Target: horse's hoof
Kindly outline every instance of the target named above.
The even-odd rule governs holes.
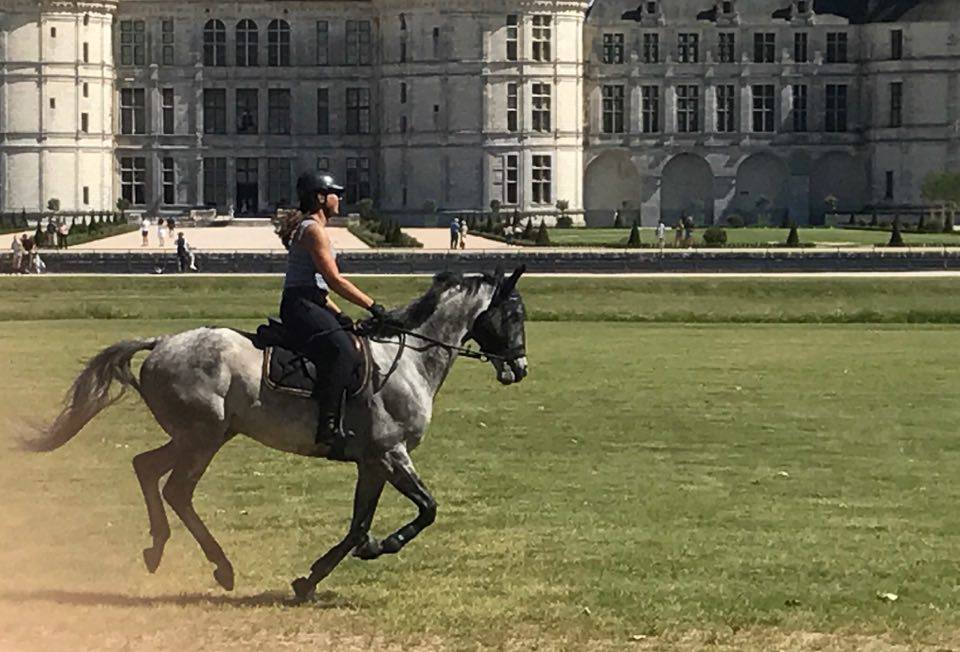
[[[315,587],[311,585],[308,579],[304,577],[298,577],[291,583],[295,596],[298,601],[304,601],[310,598],[314,591]]]
[[[152,547],[143,550],[143,559],[147,569],[151,574],[155,573],[161,561],[163,551],[162,548]]]
[[[394,554],[400,551],[403,546],[402,540],[395,535],[391,535],[381,542],[380,547],[382,554]]]
[[[368,535],[367,541],[355,548],[353,552],[353,556],[362,560],[374,560],[381,556],[382,552],[380,544],[374,537]]]
[[[215,579],[221,587],[228,591],[232,591],[234,587],[234,571],[231,564],[228,562],[217,567],[213,574]]]

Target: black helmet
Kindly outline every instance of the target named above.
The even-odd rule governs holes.
[[[297,181],[297,190],[298,196],[302,199],[306,196],[314,196],[319,193],[329,194],[330,193],[338,194],[342,193],[343,189],[342,185],[337,184],[333,176],[327,173],[313,171],[309,171],[300,175]]]

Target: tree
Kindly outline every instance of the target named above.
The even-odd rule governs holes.
[[[928,175],[925,179],[921,189],[922,197],[927,201],[936,205],[942,213],[944,223],[943,228],[944,232],[952,232],[957,211],[960,210],[960,172],[945,172]]]
[[[492,199],[489,204],[490,210],[494,215],[498,214],[500,210],[502,205],[499,199]]]
[[[61,204],[59,198],[52,198],[48,200],[47,207],[51,212],[59,212]]]
[[[836,213],[839,205],[839,201],[837,197],[833,195],[829,195],[824,198],[824,201],[830,213]]]
[[[521,239],[526,240],[531,240],[533,236],[532,218],[528,218],[527,222],[523,230],[521,235]]]
[[[125,211],[130,208],[131,204],[130,201],[122,197],[117,200],[116,205],[120,213],[121,217],[121,221],[126,222]]]
[[[786,243],[786,247],[799,247],[800,243],[797,224],[793,223],[795,224],[791,224],[790,231],[787,238]]]
[[[632,248],[637,248],[641,246],[641,239],[639,226],[637,222],[635,221],[632,226],[627,242],[627,247]]]
[[[896,217],[893,222],[893,230],[888,245],[890,247],[903,247],[905,246],[900,229],[899,221],[899,217]]]
[[[359,215],[362,220],[368,221],[374,219],[375,215],[374,202],[372,198],[361,198],[357,205]]]
[[[539,246],[548,246],[551,244],[545,220],[541,220],[540,226],[537,233],[536,240],[536,244]]]

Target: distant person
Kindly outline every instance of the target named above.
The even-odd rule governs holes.
[[[167,237],[166,226],[164,220],[160,217],[157,222],[157,228],[158,246],[162,248],[165,247],[166,235]]]
[[[467,221],[461,217],[460,221],[459,238],[459,247],[461,250],[465,249],[466,242],[466,238],[469,232]]]
[[[142,246],[149,246],[149,229],[151,225],[149,219],[144,216],[140,221],[140,230],[142,238]]]
[[[674,242],[674,246],[678,247],[682,246],[683,238],[683,230],[682,217],[674,227],[674,233],[675,237]]]
[[[460,224],[457,218],[453,218],[450,224],[450,249],[455,249],[459,246],[460,228]]]
[[[65,220],[62,220],[59,225],[58,230],[58,248],[65,249],[68,247],[68,238],[70,230],[70,225],[67,224]]]
[[[12,257],[12,272],[17,273],[21,271],[24,253],[24,248],[20,238],[15,234],[11,243]]]
[[[21,271],[25,273],[29,273],[32,266],[32,260],[36,244],[34,237],[26,233],[21,236],[21,243],[24,251],[23,258],[21,262]]]
[[[57,248],[58,244],[57,237],[57,227],[54,219],[50,218],[47,225],[46,230],[46,239],[47,243],[50,247]]]
[[[168,217],[166,220],[167,229],[170,238],[173,238],[173,233],[175,232],[176,224],[176,220],[172,217]]]
[[[662,218],[660,218],[657,225],[656,230],[656,235],[658,246],[662,249],[665,245],[665,232],[666,228]]]
[[[184,272],[188,269],[192,271],[198,271],[195,262],[195,257],[191,249],[185,239],[183,232],[181,230],[175,242],[177,251],[178,267],[180,272]]]
[[[693,243],[694,221],[692,216],[687,216],[684,220],[684,247],[691,247]]]

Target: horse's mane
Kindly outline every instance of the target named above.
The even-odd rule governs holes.
[[[453,272],[442,272],[434,276],[432,284],[426,293],[403,308],[392,312],[392,315],[400,321],[405,329],[411,329],[419,327],[436,311],[443,294],[452,288],[461,287],[467,292],[472,294],[477,292],[485,284],[495,284],[496,280],[494,276],[487,274],[466,276]]]

